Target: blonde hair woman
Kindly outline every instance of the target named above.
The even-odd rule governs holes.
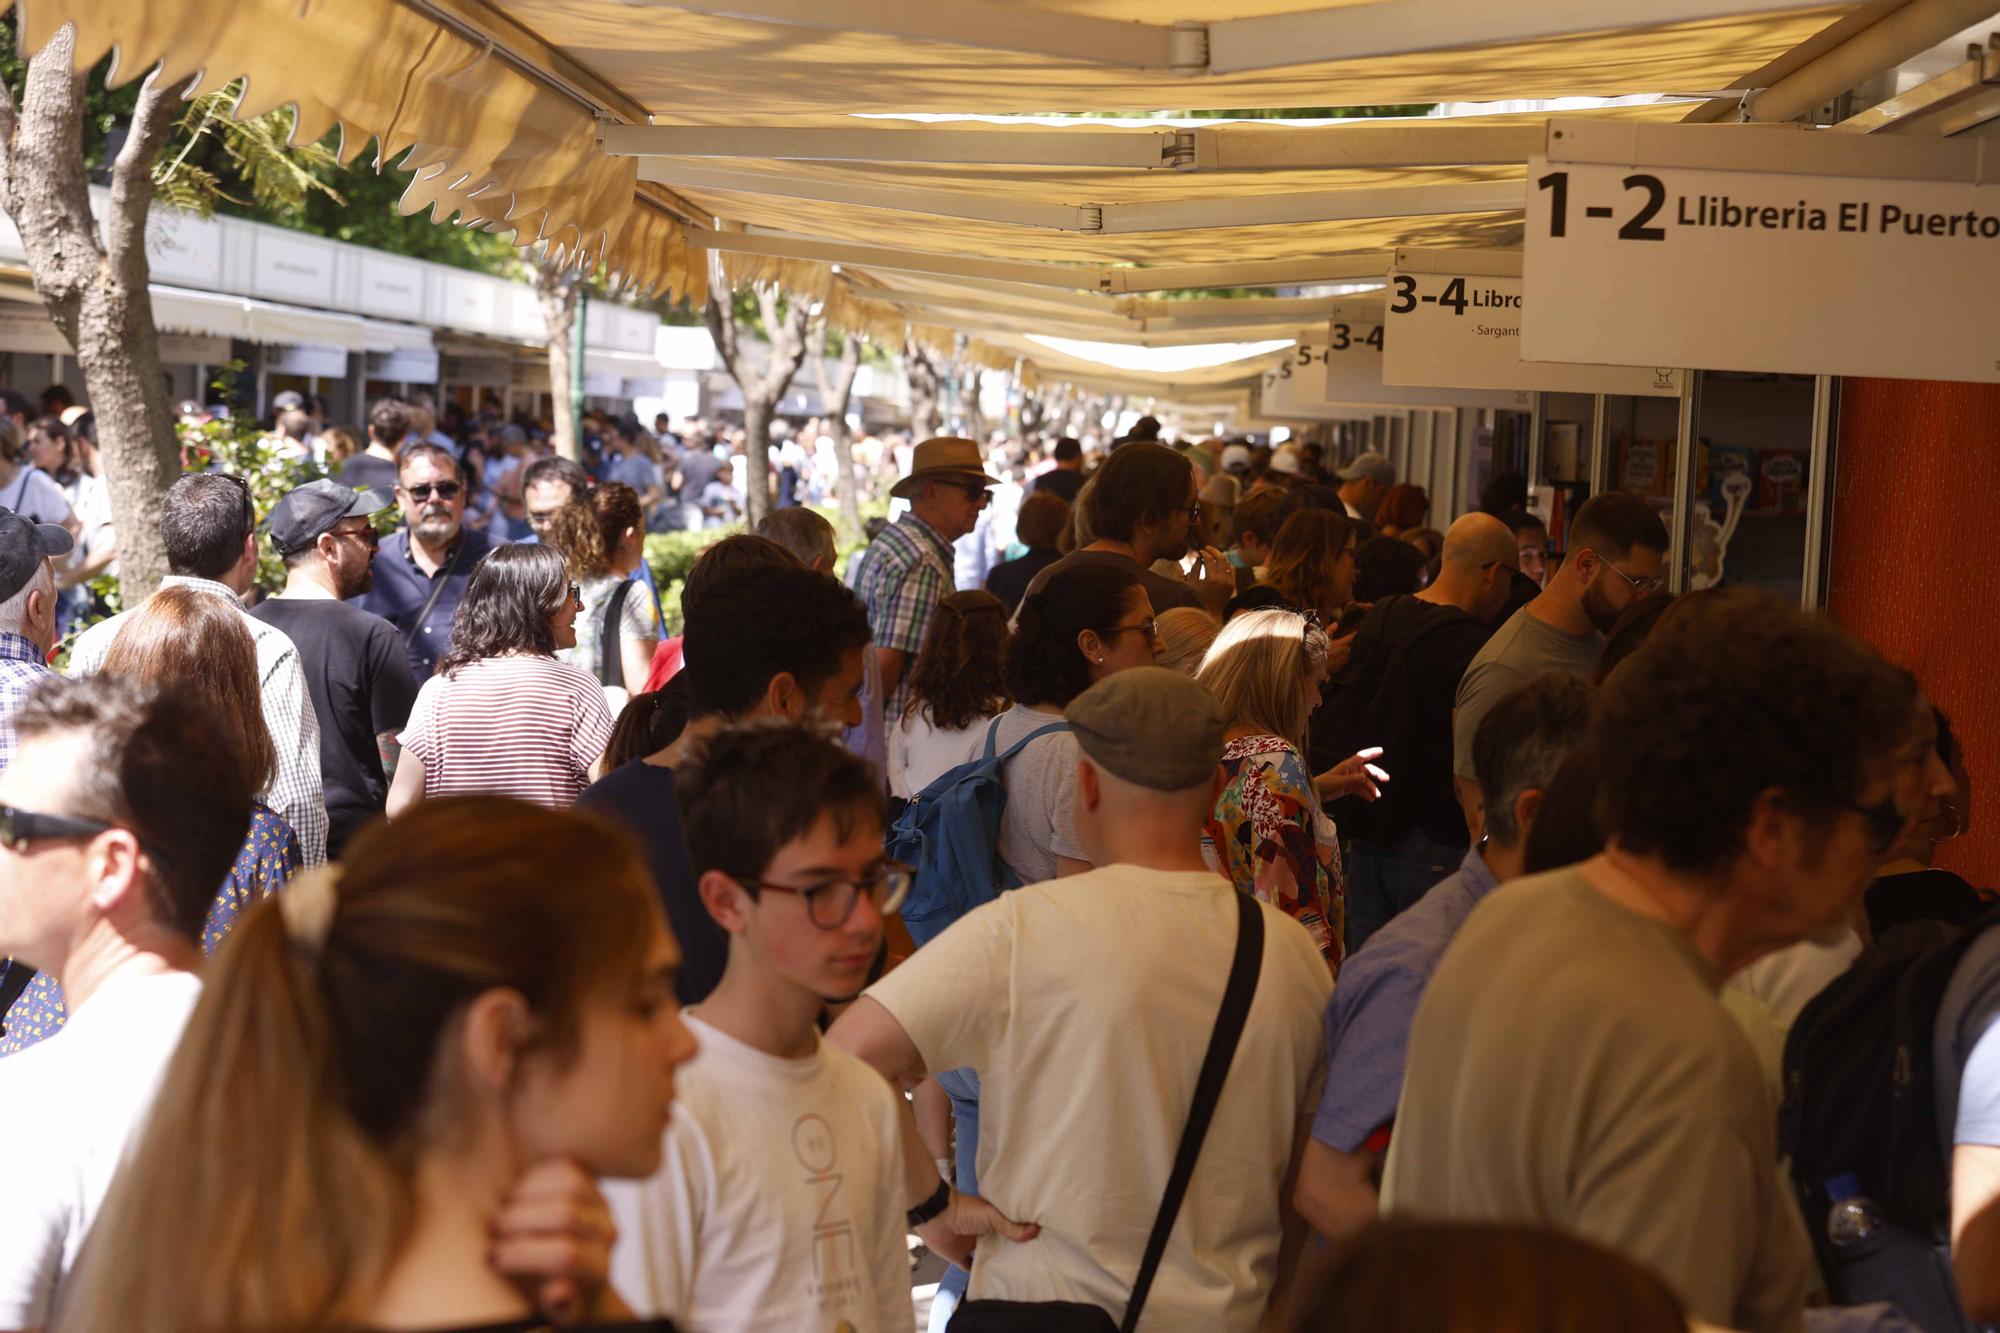
[[[1178,607],[1159,614],[1156,619],[1157,633],[1161,648],[1156,660],[1157,664],[1193,677],[1220,630],[1219,622],[1204,609],[1195,607]]]
[[[1336,828],[1321,806],[1322,797],[1352,792],[1371,800],[1385,775],[1367,764],[1378,752],[1365,751],[1315,780],[1305,757],[1308,721],[1328,671],[1329,638],[1314,614],[1275,609],[1240,612],[1219,633],[1194,676],[1218,696],[1229,722],[1221,761],[1228,778],[1203,832],[1204,853],[1210,864],[1240,889],[1287,912],[1307,928],[1332,968],[1338,968],[1344,937],[1344,881]]]

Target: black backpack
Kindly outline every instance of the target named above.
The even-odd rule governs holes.
[[[1889,1222],[1933,1246],[1949,1244],[1950,1155],[1937,1102],[1933,1052],[1941,1005],[1956,966],[1981,932],[2000,921],[2000,907],[1963,926],[1928,920],[1908,922],[1883,934],[1801,1011],[1789,1033],[1783,1059],[1784,1091],[1779,1124],[1780,1152],[1789,1157],[1792,1180],[1815,1252],[1833,1295],[1842,1302],[1880,1298],[1868,1293],[1843,1290],[1842,1261],[1829,1245],[1825,1226],[1832,1204],[1825,1183],[1836,1175],[1851,1174]]]
[[[1329,681],[1329,696],[1311,718],[1310,759],[1313,773],[1323,772],[1368,746],[1382,746],[1389,771],[1394,774],[1397,757],[1411,749],[1409,723],[1412,704],[1406,661],[1414,646],[1435,631],[1458,622],[1463,613],[1400,596],[1377,603],[1357,629],[1353,652],[1347,664]],[[1418,793],[1412,783],[1391,783],[1376,803],[1344,798],[1333,812],[1342,835],[1389,843],[1414,823]],[[1398,632],[1392,637],[1388,622],[1393,611],[1407,601],[1426,608],[1420,614],[1399,618]]]

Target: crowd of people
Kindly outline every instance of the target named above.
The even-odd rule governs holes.
[[[0,510],[0,958],[0,1329],[913,1330],[912,1250],[950,1261],[927,1316],[933,1329],[1644,1330],[1965,1329],[2000,1312],[2000,942],[1980,892],[1932,862],[1970,816],[1970,778],[1947,717],[1914,678],[1830,621],[1748,588],[1668,595],[1669,533],[1646,499],[1610,491],[1567,516],[1560,549],[1506,485],[1449,523],[1376,452],[1335,462],[1313,444],[1165,443],[1149,420],[1105,448],[916,442],[890,488],[899,510],[842,571],[833,525],[797,503],[706,548],[681,587],[682,634],[669,638],[642,551],[663,510],[707,518],[723,468],[663,469],[636,423],[609,423],[600,458],[536,457],[501,424],[483,461],[424,404],[379,403],[338,467],[260,512],[241,478],[199,471],[173,482],[159,526],[171,573],[151,598],[85,630],[51,669],[91,523],[31,483]],[[294,403],[273,428],[308,451],[324,436]],[[264,543],[285,563],[282,592],[252,597]],[[27,458],[56,478],[55,436],[37,417]]]

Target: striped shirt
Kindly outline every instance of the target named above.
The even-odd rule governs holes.
[[[904,651],[912,660],[918,654],[938,603],[955,591],[952,548],[937,530],[912,511],[884,529],[866,550],[855,576],[855,589],[866,605],[874,646]],[[904,670],[895,692],[884,702],[883,716],[900,719],[906,708],[911,662]]]
[[[553,808],[569,807],[590,783],[590,771],[602,755],[614,729],[601,686],[592,674],[542,655],[485,658],[461,667],[450,677],[435,674],[422,685],[399,743],[424,765],[426,799],[475,793],[506,796]]]

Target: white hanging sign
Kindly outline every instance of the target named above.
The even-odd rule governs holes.
[[[2000,269],[2000,184],[1989,184],[1981,145],[1717,126],[1628,127],[1610,134],[1573,120],[1552,124],[1549,154],[1528,161],[1521,355],[1539,361],[1591,361],[1775,372],[2000,382],[2000,300],[1991,299]]]
[[[1265,370],[1259,380],[1258,414],[1278,419],[1309,421],[1333,421],[1366,419],[1373,415],[1372,409],[1361,405],[1331,402],[1324,395],[1325,344],[1301,341],[1285,353],[1282,359]]]
[[[1383,347],[1383,378],[1392,385],[1457,386],[1650,396],[1680,396],[1686,375],[1678,370],[1523,360],[1520,353],[1524,287],[1518,252],[1399,252],[1390,271],[1384,310],[1390,336]]]
[[[1388,337],[1382,306],[1371,301],[1353,308],[1338,307],[1329,325],[1324,347],[1325,398],[1334,401],[1393,407],[1461,407],[1527,411],[1532,405],[1524,386],[1476,387],[1416,387],[1384,381],[1384,349]]]

